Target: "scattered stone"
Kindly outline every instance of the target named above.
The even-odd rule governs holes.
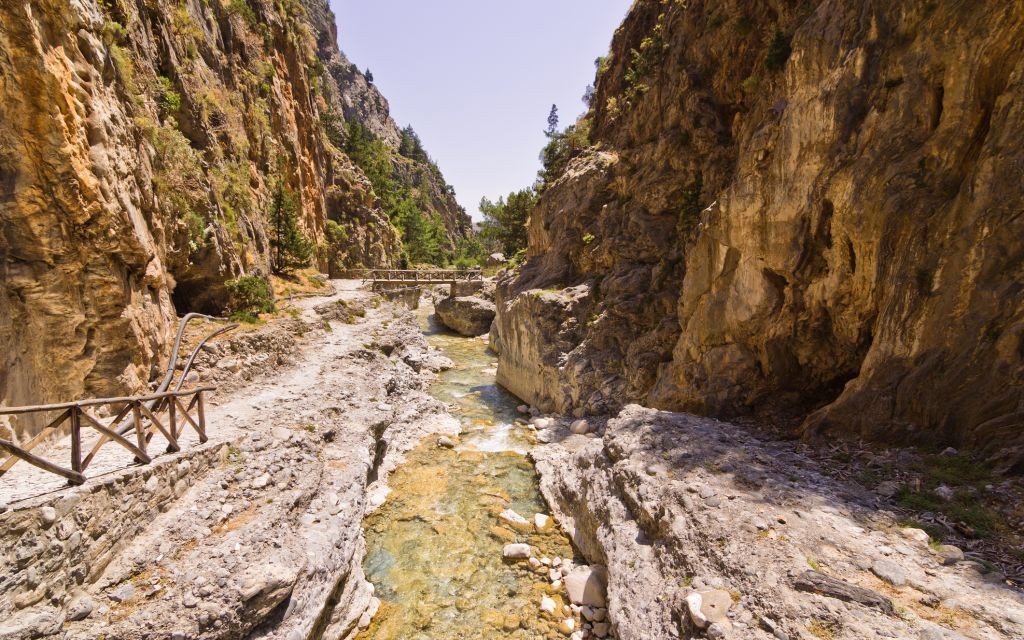
[[[879,559],[872,565],[871,570],[877,577],[897,587],[903,587],[906,583],[906,576],[904,570],[896,563],[892,561],[884,559]]]
[[[541,599],[540,608],[541,611],[547,613],[553,613],[555,610],[557,605],[555,601],[551,598],[547,596],[543,596]]]
[[[437,441],[437,446],[442,448],[455,449],[456,443],[451,437],[447,436],[440,436]]]
[[[940,456],[949,457],[953,457],[958,455],[958,450],[952,447],[948,447],[940,453]]]
[[[564,582],[571,602],[575,604],[606,608],[607,573],[605,567],[598,565],[584,566],[575,567],[565,578]]]
[[[952,545],[939,545],[936,550],[936,554],[941,558],[943,565],[952,565],[957,563],[963,561],[965,557],[963,551],[957,547]]]
[[[251,486],[254,489],[262,489],[268,486],[271,480],[270,476],[265,473],[252,481]]]
[[[927,544],[930,540],[929,534],[925,531],[916,527],[905,527],[901,529],[901,534],[906,538],[922,544]]]
[[[135,593],[135,587],[130,583],[125,583],[113,591],[108,594],[111,600],[118,603],[124,602],[132,598]]]
[[[727,619],[728,612],[732,605],[732,597],[729,592],[719,589],[702,589],[688,595],[686,599],[689,614],[694,624],[703,629],[713,624]]]
[[[934,489],[934,494],[946,501],[950,501],[954,498],[955,494],[954,490],[950,487],[946,485],[940,485]]]
[[[534,517],[534,526],[538,532],[546,530],[550,524],[551,519],[548,515],[537,513]]]
[[[941,601],[936,595],[928,594],[919,599],[919,603],[925,606],[932,608],[937,608],[941,605]]]
[[[595,636],[599,638],[605,638],[609,634],[610,628],[610,624],[606,622],[598,622],[593,625],[592,631]]]
[[[819,594],[846,602],[855,602],[870,607],[876,608],[889,615],[893,615],[895,611],[892,601],[888,598],[868,589],[853,585],[812,570],[808,570],[794,578],[793,585],[797,590]]]
[[[83,620],[91,615],[95,606],[92,600],[87,596],[79,596],[72,601],[67,610],[68,619],[75,621],[79,621]]]
[[[584,419],[580,419],[575,421],[570,425],[570,429],[571,433],[579,435],[587,434],[590,430],[590,425],[588,421]]]
[[[517,406],[517,412],[521,414],[529,414],[530,407],[527,405],[523,404]]]
[[[45,506],[40,509],[40,519],[43,526],[48,527],[52,525],[57,519],[57,512],[52,506]]]
[[[531,523],[518,513],[511,509],[506,509],[499,514],[498,518],[503,521],[512,525],[516,528],[527,527],[532,527]]]
[[[507,544],[503,549],[503,557],[509,559],[528,559],[531,555],[531,549],[528,544],[520,543]]]
[[[558,630],[565,635],[570,635],[574,632],[576,624],[574,618],[565,618],[559,622]]]

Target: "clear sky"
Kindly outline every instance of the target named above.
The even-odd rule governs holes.
[[[392,115],[400,127],[411,123],[457,193],[459,202],[478,219],[477,206],[482,195],[493,199],[532,184],[540,166],[538,155],[546,140],[543,134],[551,104],[558,104],[562,127],[572,123],[585,109],[582,99],[585,88],[594,81],[594,59],[607,53],[612,36],[633,0],[335,0],[329,0],[338,18],[340,47],[355,65],[373,72],[375,83],[390,101]]]

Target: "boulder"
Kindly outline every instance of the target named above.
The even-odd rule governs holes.
[[[486,261],[486,266],[491,267],[496,267],[504,265],[508,262],[504,254],[500,253],[494,253],[489,255]]]
[[[570,600],[574,604],[602,608],[606,607],[607,573],[605,567],[598,565],[584,566],[575,567],[565,578],[565,584]]]
[[[445,326],[463,335],[473,337],[488,333],[495,316],[496,309],[494,304],[478,297],[471,296],[447,298],[436,305],[435,310],[438,317]]]

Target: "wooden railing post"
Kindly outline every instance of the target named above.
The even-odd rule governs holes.
[[[169,441],[167,449],[168,454],[180,451],[180,447],[177,443],[178,436],[177,427],[177,403],[173,400],[167,403],[169,415]]]
[[[208,439],[206,433],[205,408],[204,398],[202,389],[197,392],[198,396],[197,411],[200,436],[200,443],[206,443]]]
[[[70,408],[71,434],[71,465],[73,473],[81,475],[82,471],[81,425],[81,408],[76,405]],[[68,482],[74,484],[73,480]]]
[[[142,425],[141,402],[133,399],[132,404],[133,424],[136,435],[139,451],[146,452],[146,439],[145,432]],[[145,463],[146,461],[136,456],[136,462],[141,463]]]

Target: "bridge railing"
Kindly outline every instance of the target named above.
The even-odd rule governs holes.
[[[363,271],[363,282],[425,283],[448,282],[467,282],[482,280],[483,276],[480,269],[461,270],[437,269],[402,270],[397,269],[372,269]]]
[[[111,440],[134,454],[136,462],[148,465],[152,460],[146,447],[158,431],[167,439],[167,452],[180,451],[179,440],[187,425],[196,430],[200,443],[207,443],[204,392],[214,391],[214,386],[181,391],[169,391],[143,396],[87,400],[58,404],[10,408],[0,408],[0,416],[57,413],[56,417],[38,434],[28,442],[19,445],[0,438],[0,451],[5,451],[11,456],[0,464],[0,476],[6,474],[17,462],[22,461],[66,478],[70,484],[81,485],[86,481],[84,473],[100,449]],[[34,448],[55,433],[60,433],[63,426],[69,422],[71,440],[70,469],[32,453]],[[83,457],[82,436],[85,429],[97,431],[100,436],[88,454]],[[105,406],[110,407],[115,417],[107,422],[88,410]],[[134,438],[129,437],[134,431]]]

